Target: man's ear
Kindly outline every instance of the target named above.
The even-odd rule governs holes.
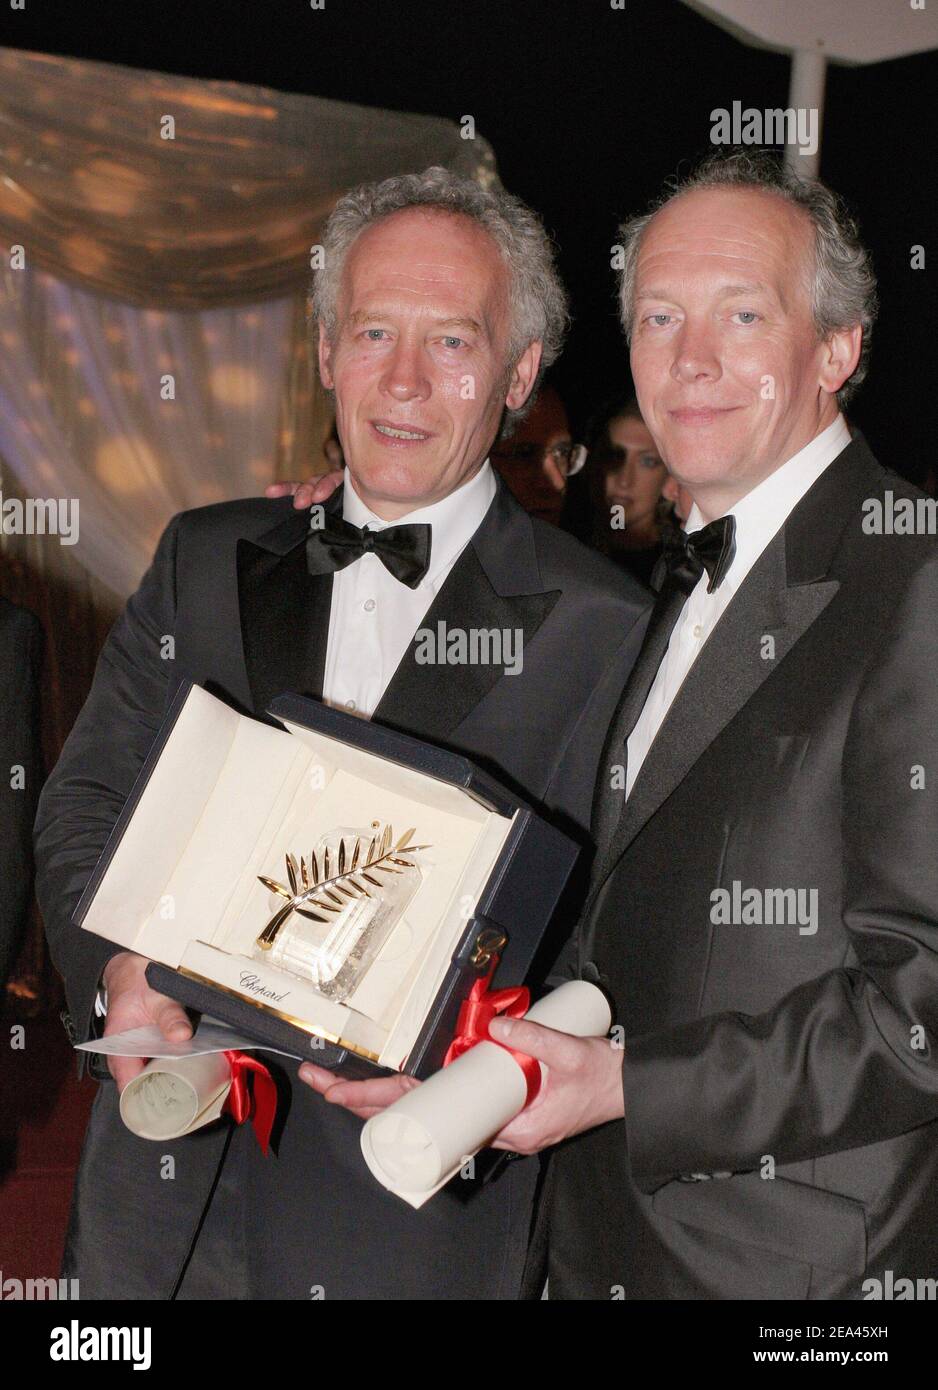
[[[862,327],[858,324],[850,328],[836,331],[827,338],[822,346],[822,353],[819,378],[819,386],[833,396],[850,377],[856,368],[860,355],[862,343]]]
[[[331,369],[332,346],[326,332],[325,326],[320,319],[319,324],[318,355],[319,373],[323,385],[327,390],[331,390],[335,387]]]
[[[509,409],[516,410],[523,406],[531,392],[536,381],[542,354],[542,345],[540,341],[533,341],[525,350],[512,369],[506,396],[506,404]]]

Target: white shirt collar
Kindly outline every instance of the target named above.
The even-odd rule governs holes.
[[[427,578],[432,580],[441,568],[451,564],[469,541],[485,516],[496,493],[496,479],[490,463],[487,458],[479,471],[467,482],[438,502],[417,509],[393,521],[386,521],[375,514],[362,500],[355,490],[350,473],[346,472],[343,500],[343,519],[357,526],[381,530],[391,525],[425,523],[432,525],[431,565]]]
[[[736,548],[733,561],[716,594],[723,592],[725,597],[735,592],[759,557],[784,524],[797,504],[826,469],[852,440],[843,416],[839,413],[835,420],[799,451],[738,501],[728,512],[736,518]],[[688,516],[685,529],[688,535],[706,524],[695,502]]]

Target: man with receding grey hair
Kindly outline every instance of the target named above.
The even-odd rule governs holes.
[[[189,678],[261,719],[278,692],[296,691],[463,752],[513,787],[587,846],[590,806],[604,733],[641,640],[647,597],[633,581],[555,528],[528,517],[492,471],[487,454],[506,417],[521,415],[561,344],[567,308],[547,237],[535,214],[508,194],[434,169],[354,190],[339,202],[324,231],[325,261],[313,294],[322,381],[335,395],[338,433],[347,466],[345,485],[312,514],[284,500],[250,500],[197,509],[171,521],[149,571],[104,648],[92,690],[43,797],[37,825],[38,890],[54,959],[64,975],[75,1033],[90,1036],[96,999],[108,1034],[153,1021],[171,1039],[188,1037],[191,1025],[181,1008],[145,983],[146,960],[72,926],[69,919],[181,680]],[[360,1158],[360,1120],[342,1107],[342,1086],[321,1068],[284,1064],[277,1157],[263,1158],[249,1126],[209,1128],[159,1147],[134,1137],[118,1118],[118,1092],[143,1066],[142,1060],[113,1058],[97,1095],[78,1177],[64,1266],[86,1297],[324,1299],[517,1298],[539,1174],[536,1159],[522,1159],[456,1182],[419,1213],[378,1187]],[[477,662],[427,661],[427,636],[462,632]],[[167,634],[175,638],[174,660],[162,659]],[[505,638],[483,646],[472,634]]]
[[[651,211],[623,227],[622,309],[641,412],[675,479],[693,498],[685,543],[670,556],[643,648],[609,732],[594,824],[598,859],[569,970],[601,983],[615,1001],[620,1045],[575,1041],[525,1023],[491,1030],[549,1066],[548,1088],[496,1142],[525,1153],[568,1139],[552,1156],[535,1252],[546,1253],[551,1297],[599,1299],[858,1299],[882,1297],[894,1278],[932,1275],[938,1262],[938,714],[938,544],[933,536],[869,528],[870,503],[918,495],[849,434],[840,409],[864,374],[876,302],[874,276],[852,220],[829,188],[791,176],[767,156],[714,157]]]
[[[494,1020],[491,1036],[542,1061],[549,1076],[535,1101],[495,1139],[496,1146],[530,1154],[554,1145],[530,1259],[532,1285],[560,1299],[869,1299],[916,1287],[938,1265],[938,543],[933,535],[873,521],[920,494],[852,439],[839,408],[862,377],[876,305],[874,276],[852,220],[829,188],[789,175],[770,157],[740,152],[712,159],[622,232],[622,311],[641,414],[672,474],[693,501],[683,540],[668,553],[646,639],[610,729],[597,789],[592,886],[566,970],[600,984],[614,1000],[617,1029],[611,1040],[571,1038],[522,1020]],[[393,1098],[394,1080],[373,1083],[370,1103]]]

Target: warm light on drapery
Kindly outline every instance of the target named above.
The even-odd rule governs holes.
[[[323,403],[310,377],[300,299],[279,299],[255,306],[184,312],[136,309],[71,286],[42,272],[18,272],[2,267],[0,279],[0,456],[27,496],[78,500],[75,557],[103,584],[123,598],[136,586],[168,518],[182,509],[260,492],[278,473],[308,473],[317,463],[324,426],[320,418],[318,439],[311,402]],[[298,353],[304,370],[299,388],[290,367]]]
[[[358,183],[438,163],[487,180],[495,176],[491,150],[481,137],[465,141],[452,121],[380,110],[242,84],[193,79],[53,56],[0,49],[0,240],[26,245],[31,265],[124,302],[166,308],[200,308],[261,301],[291,294],[308,279],[310,249],[339,193]]]

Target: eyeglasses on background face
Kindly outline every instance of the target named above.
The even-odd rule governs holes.
[[[548,448],[535,441],[513,443],[509,440],[500,443],[493,447],[492,456],[503,462],[540,466],[545,457],[549,456],[566,479],[579,472],[586,462],[587,452],[585,446],[568,442],[560,442]]]

